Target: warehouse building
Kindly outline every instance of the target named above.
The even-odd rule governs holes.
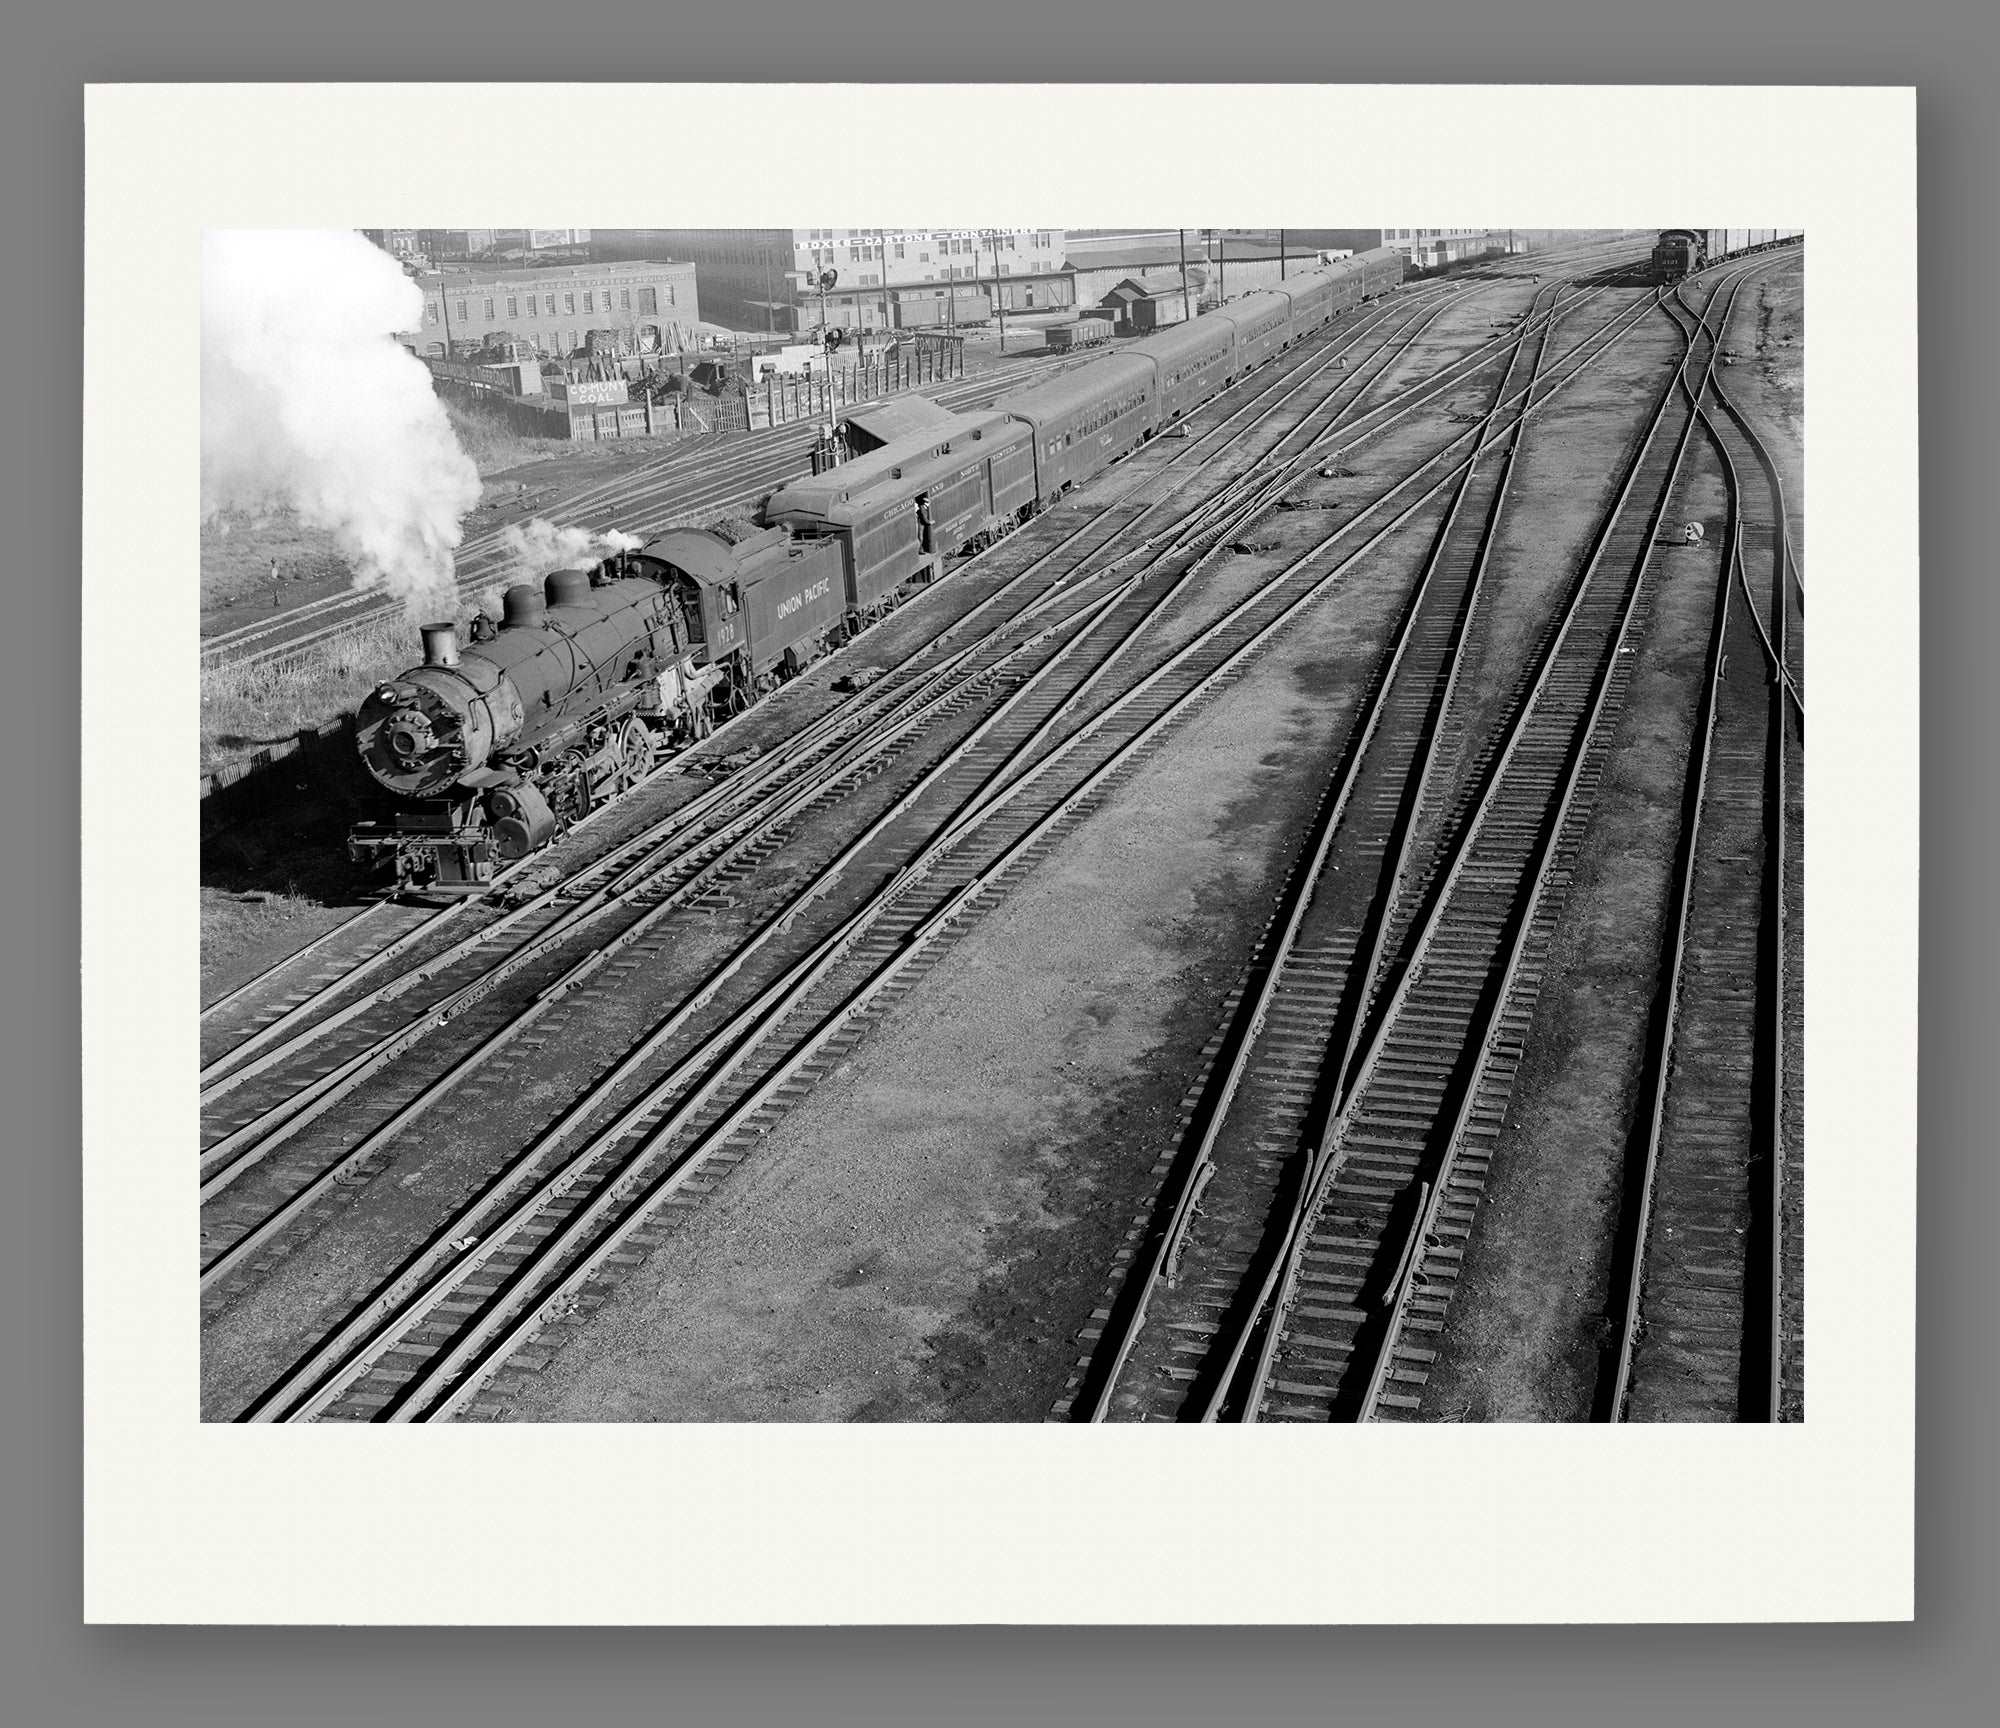
[[[816,328],[820,321],[819,273],[832,268],[839,280],[826,298],[826,319],[835,326],[867,332],[977,322],[989,315],[995,300],[1007,313],[1048,311],[1074,305],[1074,285],[1065,269],[1064,231],[1019,229],[895,230],[765,228],[595,230],[592,250],[598,258],[677,258],[691,260],[699,270],[707,317],[742,330],[795,333]]]
[[[624,263],[557,263],[495,268],[475,265],[418,274],[425,305],[423,329],[410,335],[419,354],[447,355],[448,343],[462,352],[502,336],[529,343],[542,352],[563,357],[588,346],[591,331],[610,331],[621,348],[641,353],[690,347],[700,315],[694,264],[662,260]]]

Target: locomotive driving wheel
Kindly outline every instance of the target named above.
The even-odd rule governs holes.
[[[619,766],[614,777],[614,793],[621,793],[631,788],[652,771],[655,763],[655,743],[651,732],[637,717],[627,719],[619,737]]]

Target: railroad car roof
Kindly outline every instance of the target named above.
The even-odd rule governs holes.
[[[934,427],[949,423],[961,417],[924,396],[907,393],[888,400],[863,404],[842,416],[842,423],[858,430],[870,445],[886,446]]]
[[[1221,315],[1230,319],[1239,330],[1274,311],[1288,316],[1291,308],[1290,294],[1279,290],[1256,290],[1234,298],[1218,309]]]
[[[850,486],[841,493],[841,500],[857,517],[891,496],[912,494],[1007,446],[1010,441],[1025,440],[1032,430],[1020,421],[998,413],[980,416],[980,423],[955,440],[947,452],[922,455],[864,483]]]
[[[1210,313],[1192,320],[1168,326],[1131,344],[1127,351],[1150,355],[1161,362],[1166,363],[1220,344],[1226,345],[1234,339],[1235,325],[1226,318]]]
[[[1155,376],[1152,362],[1127,350],[1095,359],[1087,365],[1056,378],[1009,392],[996,399],[995,408],[1039,424],[1096,403],[1109,391],[1116,392],[1141,382],[1150,384]]]
[[[671,529],[648,543],[647,554],[674,566],[699,582],[719,584],[756,578],[767,564],[774,567],[786,557],[789,537],[782,528],[768,528],[734,543],[706,529],[686,527]]]
[[[843,494],[891,474],[896,467],[921,459],[965,436],[986,414],[970,416],[948,412],[945,420],[932,422],[820,474],[794,477],[771,495],[766,504],[766,517],[782,510],[821,514]]]

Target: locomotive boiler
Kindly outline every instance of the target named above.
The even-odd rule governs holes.
[[[397,888],[475,894],[490,884],[501,864],[530,855],[652,770],[661,750],[691,741],[823,652],[841,611],[838,548],[791,542],[780,530],[684,530],[662,536],[651,551],[619,554],[590,570],[563,570],[507,589],[499,623],[476,615],[464,644],[452,623],[423,626],[423,662],[371,691],[355,715],[356,748],[367,773],[398,803],[393,818],[357,824],[347,842],[351,859],[393,868]]]

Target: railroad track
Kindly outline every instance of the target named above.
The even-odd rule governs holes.
[[[204,1084],[242,1055],[261,1048],[280,1032],[290,1032],[322,1015],[328,996],[336,994],[359,973],[338,974],[331,965],[319,966],[302,988],[292,963],[284,961],[204,1012]],[[1433,319],[1450,303],[1446,298],[1405,316],[1400,310],[1382,309],[1349,332],[1335,353],[1344,365],[1347,344],[1390,323],[1400,331],[1395,339],[1363,358],[1351,381],[1350,399],[1356,399],[1404,356]],[[340,946],[363,969],[400,954],[417,939],[397,918],[362,916],[341,927]],[[1468,363],[1476,363],[1480,350],[1446,367],[1403,413],[1431,398]],[[461,903],[434,918],[436,928],[465,913],[469,903]],[[690,760],[684,755],[656,772],[655,779],[681,772]],[[371,931],[390,949],[386,955],[368,952],[364,942]],[[713,757],[725,744],[726,726],[700,752]],[[764,763],[753,777],[755,785],[766,782],[775,763]],[[1122,525],[1114,508],[1099,518],[1114,530]],[[788,742],[785,753],[794,754],[811,742],[810,738]],[[1366,432],[1382,431],[1392,421],[1365,428]],[[300,963],[318,958],[307,951],[298,956]],[[1069,536],[1060,543],[1068,547],[1076,536]]]
[[[1792,573],[1777,469],[1741,417],[1701,407],[1700,419],[1721,459],[1729,497],[1727,541],[1686,788],[1658,1002],[1643,1081],[1641,1155],[1628,1187],[1613,1273],[1615,1327],[1598,1412],[1607,1421],[1798,1421],[1803,1415],[1802,1172],[1785,1117],[1796,1110],[1798,991],[1790,975],[1785,913],[1794,890],[1790,750],[1803,709],[1785,663]],[[1761,466],[1772,522],[1750,522],[1749,482]],[[1720,339],[1747,271],[1721,291]],[[1675,316],[1696,317],[1682,293]]]
[[[677,521],[754,503],[798,472],[816,433],[811,425],[800,425],[749,434],[722,449],[675,450],[631,473],[586,487],[546,514],[599,533],[613,528],[646,535]],[[203,642],[203,665],[273,663],[310,651],[339,636],[395,613],[398,605],[375,591],[346,591],[212,635]],[[1029,380],[1087,364],[1095,355],[1031,357],[1023,364],[919,392],[960,411],[989,405],[999,394]],[[509,570],[502,527],[473,536],[459,551],[456,585],[461,598],[475,596]],[[1455,277],[1412,287],[1410,295],[1449,293],[1465,283],[1503,281],[1519,272],[1477,265]]]
[[[673,1066],[601,1128],[586,1119],[615,1107],[608,1093],[570,1109],[358,1314],[255,1408],[268,1414],[454,1414],[522,1339],[542,1327],[703,1178],[698,1173],[735,1160],[732,1142],[810,1085],[814,1062],[858,1038],[870,1006],[900,993],[964,917],[1029,866],[1139,752],[1336,580],[1337,573],[1311,574],[1309,554],[1157,665],[1130,651],[1140,625],[1161,606],[1137,572],[989,717],[921,778],[757,936],[764,964],[710,979],[623,1059],[618,1084],[665,1060]],[[549,1176],[538,1165],[551,1140],[583,1137],[582,1148]],[[1174,571],[1154,570],[1153,578],[1184,594],[1203,558]],[[1348,554],[1354,558],[1425,506],[1420,498]],[[695,1011],[711,1004],[726,1021],[703,1038],[694,1024]],[[1086,713],[1078,700],[1094,688],[1103,706]],[[452,1316],[478,1314],[470,1330]]]
[[[1134,1232],[1136,1270],[1063,1414],[1199,1419],[1333,1419],[1412,1413],[1484,1175],[1485,1153],[1518,1056],[1554,907],[1545,887],[1570,865],[1623,670],[1619,649],[1639,619],[1644,571],[1693,421],[1672,422],[1673,383],[1661,396],[1561,622],[1544,641],[1538,673],[1474,768],[1470,809],[1438,760],[1454,733],[1431,719],[1453,676],[1435,650],[1385,754],[1377,790],[1348,802],[1359,884],[1341,883],[1314,928],[1288,923],[1278,953],[1259,957],[1290,988],[1261,987],[1248,996],[1269,1017],[1260,1078],[1233,1133],[1234,1205],[1212,1159],[1223,1129],[1197,1102],[1198,1150],[1182,1158],[1151,1221]],[[1261,1017],[1239,1005],[1234,1029],[1220,1040],[1207,1090],[1224,1108],[1251,1062]],[[1486,544],[1475,508],[1456,550],[1447,530],[1440,562],[1479,570]],[[1150,1299],[1160,1307],[1142,1377],[1131,1375]],[[1392,714],[1393,675],[1378,683],[1375,714]],[[1187,1239],[1197,1201],[1216,1229]],[[1420,834],[1447,841],[1435,853],[1414,843]]]
[[[459,941],[452,950],[342,1008],[283,1044],[272,1044],[213,1079],[206,1094],[205,1194],[212,1198],[284,1146],[433,1028],[464,1017],[512,973],[553,951],[555,934],[594,934],[587,956],[558,979],[542,984],[530,1014],[499,1004],[498,1021],[472,1055],[417,1097],[426,1106],[526,1028],[526,1023],[632,943],[648,939],[661,916],[732,871],[739,876],[767,856],[779,837],[779,826],[900,741],[892,703],[911,701],[892,689],[890,696],[830,716],[796,740],[785,756],[791,767],[815,768],[815,753],[830,741],[847,740],[835,774],[820,773],[787,803],[772,807],[766,773],[750,815],[665,856],[628,863],[635,852],[674,839],[684,825],[669,817],[591,868],[600,885],[576,878]],[[998,633],[953,654],[917,687],[916,701],[934,710],[964,705],[974,672],[989,675],[1051,634],[1045,626],[1035,638],[1009,647]],[[208,1239],[221,1247],[203,1276],[213,1284],[271,1235],[275,1215],[239,1232],[225,1220],[212,1221]],[[317,1191],[344,1176],[389,1133],[408,1123],[412,1099],[347,1157],[308,1185]],[[418,1016],[384,1028],[372,1012],[419,984],[432,992]],[[1008,624],[1075,601],[1073,616],[1085,616],[1098,604],[1076,589],[1043,596]],[[1072,530],[1057,525],[1058,540],[1009,585],[1019,586],[1059,550],[1106,524],[1094,517]],[[604,933],[620,893],[637,917]],[[1130,518],[1113,511],[1109,538],[1130,527]],[[971,664],[983,649],[1000,656]],[[511,943],[497,959],[494,946],[504,938]]]
[[[1519,340],[1483,424],[1478,454],[1463,472],[1378,672],[1362,699],[1340,769],[1320,800],[1250,973],[1210,1056],[1207,1083],[1194,1094],[1184,1152],[1135,1244],[1138,1258],[1103,1314],[1095,1358],[1057,1404],[1056,1415],[1094,1420],[1175,1420],[1206,1414],[1224,1391],[1212,1342],[1244,1324],[1243,1304],[1265,1273],[1274,1218],[1296,1176],[1295,1149],[1309,1132],[1323,1055],[1352,1033],[1354,959],[1370,943],[1369,911],[1381,901],[1380,873],[1407,843],[1408,819],[1424,778],[1415,773],[1450,702],[1504,504],[1530,396],[1553,327],[1545,325],[1537,341]],[[1494,424],[1512,398],[1513,421]]]
[[[399,956],[421,938],[426,917],[433,933],[455,920],[486,924],[482,903],[466,901],[432,914],[387,908],[366,910],[321,939],[325,952],[317,944],[282,962],[203,1011],[204,1086],[282,1034],[291,1034],[324,1018],[330,998],[386,960]],[[1384,308],[1348,332],[1331,353],[1341,363],[1353,342],[1391,324],[1396,336],[1362,360],[1349,386],[1352,400],[1401,357],[1434,313],[1402,317]],[[762,792],[778,772],[810,758],[819,749],[827,723],[817,722],[745,775],[743,793]],[[1074,552],[1093,530],[1089,522],[1069,531],[1055,530],[1055,539],[1040,559],[947,628],[955,635],[1043,567],[1043,561],[1061,552]],[[862,732],[896,688],[895,678],[913,674],[932,655],[926,644],[845,718],[847,731]],[[727,750],[737,718],[720,727],[703,746],[664,765],[649,778],[663,781]],[[1116,504],[1095,519],[1114,532],[1129,525]],[[1171,460],[1176,465],[1204,452],[1205,439],[1185,448]],[[1149,475],[1125,490],[1133,494],[1153,484]],[[984,561],[966,560],[959,569]],[[1100,548],[1085,545],[1084,556]]]
[[[799,472],[816,435],[814,424],[801,424],[744,435],[720,448],[678,449],[642,467],[581,489],[544,514],[550,519],[599,533],[614,529],[646,536],[674,523],[752,505]],[[207,637],[202,644],[203,666],[276,664],[397,613],[401,603],[373,589],[342,591]],[[999,394],[1030,379],[1086,363],[1089,357],[1065,356],[918,392],[945,406],[962,410],[986,406]],[[474,598],[513,570],[503,525],[472,536],[456,553],[454,584],[461,599]]]

